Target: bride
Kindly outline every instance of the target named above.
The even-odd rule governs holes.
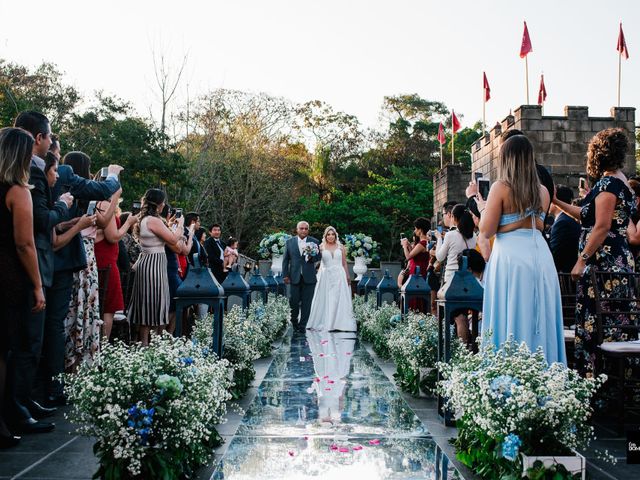
[[[353,317],[349,272],[346,261],[346,251],[343,245],[339,242],[337,230],[330,226],[325,229],[320,247],[320,251],[322,259],[312,303],[310,315],[307,326],[308,329],[324,331],[356,331],[356,323]]]

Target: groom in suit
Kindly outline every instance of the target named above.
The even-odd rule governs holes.
[[[302,221],[297,224],[297,235],[287,241],[283,258],[283,268],[284,282],[290,285],[291,322],[298,331],[304,331],[308,321],[316,283],[316,274],[315,263],[321,259],[320,252],[307,260],[303,252],[307,244],[312,243],[319,245],[318,240],[309,236],[309,223]]]

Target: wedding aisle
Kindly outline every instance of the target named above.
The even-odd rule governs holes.
[[[369,480],[380,479],[462,479],[461,475],[453,468],[424,425],[352,333],[310,333],[306,334],[294,333],[289,342],[283,342],[240,425],[213,475],[213,479],[293,479],[316,478],[329,479],[348,478],[352,475]]]

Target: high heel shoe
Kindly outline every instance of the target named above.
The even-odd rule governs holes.
[[[8,436],[4,435],[0,435],[0,449],[6,449],[14,447],[18,445],[22,437],[10,435]]]

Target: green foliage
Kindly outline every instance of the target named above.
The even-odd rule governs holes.
[[[129,104],[119,99],[98,94],[98,103],[84,112],[73,114],[68,126],[61,134],[63,152],[74,150],[81,151],[89,155],[92,160],[91,170],[95,171],[112,163],[121,164],[125,168],[121,175],[121,180],[126,205],[130,205],[131,201],[140,199],[148,188],[162,188],[167,190],[170,203],[180,205],[179,197],[182,188],[187,186],[186,163],[179,153],[166,150],[164,146],[165,140],[158,128],[147,120],[136,116]]]
[[[413,222],[417,217],[424,216],[428,218],[432,215],[433,195],[431,178],[418,168],[406,167],[392,167],[390,177],[369,173],[370,183],[361,190],[347,193],[336,190],[330,203],[321,199],[316,195],[301,198],[303,209],[299,216],[310,222],[312,231],[319,235],[330,222],[342,234],[354,231],[371,232],[379,243],[381,260],[389,260],[399,258],[400,252],[398,245],[399,233],[413,231]]]

